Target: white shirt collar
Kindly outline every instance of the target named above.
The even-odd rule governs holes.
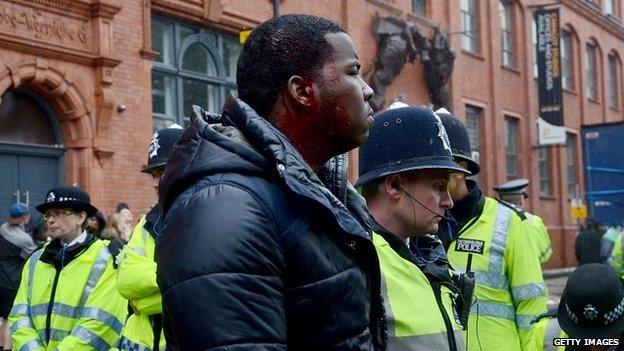
[[[66,244],[61,240],[61,243],[62,247],[70,246],[72,245],[81,243],[85,241],[87,237],[87,235],[86,231],[82,230],[84,231],[77,237],[72,241],[70,243]]]

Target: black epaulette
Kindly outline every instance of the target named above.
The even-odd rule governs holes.
[[[513,210],[521,219],[523,221],[527,219],[527,217],[523,209],[522,209],[511,203],[504,201],[500,199],[496,198],[497,201],[503,205]]]
[[[557,318],[557,310],[558,309],[554,308],[549,310],[548,311],[541,314],[532,319],[530,323],[532,324],[536,324],[537,323],[541,320],[547,318]]]

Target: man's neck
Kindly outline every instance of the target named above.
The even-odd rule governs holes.
[[[271,114],[268,120],[272,124],[288,138],[302,156],[305,161],[315,173],[332,157],[340,153],[333,152],[331,143],[327,139],[327,131],[317,126],[313,125],[314,119],[319,117],[309,116],[304,116],[298,111],[284,101],[283,97],[280,96],[276,104],[280,108],[275,108]]]
[[[387,211],[388,206],[380,206],[380,204],[369,204],[369,211],[376,222],[395,236],[404,241],[411,236],[404,233],[408,233],[407,232],[399,219],[395,218],[390,211]]]

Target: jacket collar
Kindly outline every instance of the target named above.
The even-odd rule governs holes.
[[[59,239],[54,239],[45,247],[40,259],[42,261],[52,265],[57,269],[61,269],[66,266],[90,247],[98,238],[87,232],[87,237],[85,241],[68,246],[67,245],[64,249]]]
[[[343,231],[364,237],[368,237],[362,224],[352,216],[347,208],[361,208],[360,202],[361,198],[349,184],[346,180],[346,156],[341,156],[328,162],[319,173],[325,183],[313,171],[287,137],[265,119],[257,115],[255,111],[243,101],[232,96],[224,103],[223,112],[224,119],[240,130],[255,149],[260,151],[267,160],[274,175],[290,190],[299,195],[313,200],[329,210]]]

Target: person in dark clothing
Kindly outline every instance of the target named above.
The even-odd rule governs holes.
[[[89,217],[87,224],[87,231],[99,238],[101,238],[101,233],[106,227],[106,221],[102,212],[98,210],[93,216]]]
[[[365,202],[347,181],[345,152],[363,143],[373,122],[369,102],[373,92],[359,75],[360,63],[352,40],[339,25],[320,17],[288,14],[269,20],[252,30],[238,61],[237,85],[240,98],[228,97],[218,121],[195,106],[195,116],[171,155],[159,187],[160,203],[165,217],[163,229],[157,243],[157,280],[162,293],[164,328],[168,348],[175,350],[384,350],[379,264],[371,238]],[[215,121],[211,126],[203,118]]]
[[[602,225],[600,221],[590,218],[587,222],[587,226],[581,227],[580,232],[576,239],[575,246],[575,253],[576,257],[579,262],[579,266],[591,263],[603,263],[600,253],[602,242],[602,233],[603,235]]]
[[[9,216],[6,222],[0,226],[0,317],[2,317],[2,331],[0,335],[3,350],[11,350],[11,340],[8,328],[7,320],[15,298],[20,282],[22,269],[26,260],[33,250],[37,248],[30,235],[26,230],[26,225],[29,221],[29,210],[26,204],[17,202],[11,205],[9,209]]]

